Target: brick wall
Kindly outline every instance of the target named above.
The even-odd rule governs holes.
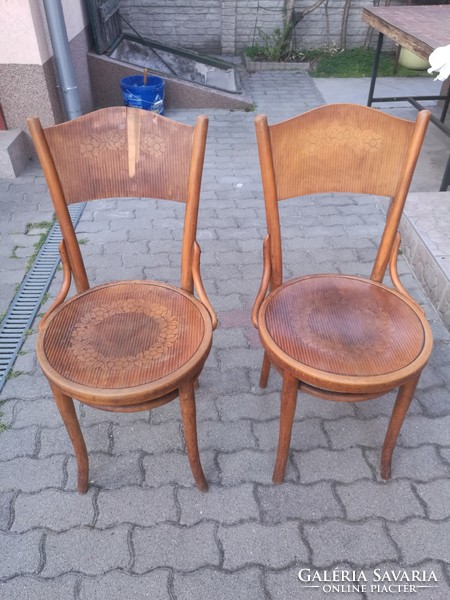
[[[282,24],[282,16],[283,0],[204,0],[121,0],[121,12],[142,36],[172,45],[207,53],[228,54],[240,53],[243,49],[257,39],[259,28],[269,33]],[[303,48],[309,48],[340,44],[342,22],[344,14],[344,0],[328,0],[325,5],[309,15],[297,26],[295,33],[296,45]],[[351,4],[346,37],[347,47],[361,46],[366,38],[367,27],[360,17],[363,6],[373,6],[373,0],[352,0]],[[296,0],[296,10],[310,6],[314,0]]]

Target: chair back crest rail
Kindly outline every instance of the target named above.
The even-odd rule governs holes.
[[[155,113],[133,108],[114,107],[93,112],[72,121],[43,129],[38,118],[28,118],[28,124],[48,185],[67,250],[70,265],[78,292],[87,290],[89,285],[81,254],[67,208],[69,204],[99,199],[123,197],[128,198],[137,197],[170,200],[186,203],[182,256],[181,287],[187,291],[193,292],[192,266],[193,246],[196,235],[198,207],[208,122],[207,117],[198,116],[195,127],[173,121]]]
[[[282,264],[281,241],[278,202],[292,197],[330,192],[341,192],[391,197],[392,202],[373,268],[371,279],[382,282],[388,264],[407,194],[430,116],[429,111],[421,111],[416,122],[393,117],[377,110],[357,105],[337,104],[320,107],[280,123],[269,126],[265,114],[255,117],[255,123],[266,208],[267,226],[271,244],[271,290],[282,284]]]

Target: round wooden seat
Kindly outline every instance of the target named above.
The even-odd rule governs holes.
[[[209,353],[212,337],[211,318],[204,306],[192,295],[178,288],[156,281],[122,281],[95,287],[67,301],[50,316],[38,339],[38,359],[46,376],[66,393],[89,404],[108,405],[113,400],[123,405],[134,404],[160,397],[176,389],[189,373],[200,371]]]
[[[263,303],[259,317],[259,329],[262,342],[272,361],[282,369],[286,369],[297,376],[300,381],[332,391],[376,393],[392,388],[423,368],[431,354],[432,340],[431,330],[420,308],[400,293],[373,281],[356,277],[333,275],[314,275],[300,278],[287,282],[270,294]]]

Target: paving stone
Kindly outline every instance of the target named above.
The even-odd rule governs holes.
[[[204,421],[217,420],[218,416],[217,410],[213,400],[203,392],[204,378],[201,374],[199,382],[199,389],[197,389],[195,393],[196,397],[196,418],[198,424]],[[181,412],[179,399],[176,399],[163,406],[151,411],[151,424],[156,425],[170,421],[175,421],[181,424]]]
[[[40,554],[40,544],[42,537],[42,532],[38,530],[34,530],[21,534],[17,534],[0,532],[0,555],[2,559],[0,562],[0,578],[8,578],[17,575],[36,573],[39,568],[41,559]]]
[[[158,567],[170,567],[183,571],[191,571],[203,566],[218,566],[220,562],[220,553],[215,537],[215,526],[211,523],[202,523],[189,527],[184,527],[168,524],[160,524],[150,529],[137,527],[133,533],[133,544],[135,552],[135,558],[133,570],[138,573],[142,573]]]
[[[324,427],[331,441],[331,445],[333,449],[341,449],[350,448],[356,446],[380,448],[383,444],[389,421],[387,418],[381,417],[366,420],[351,418],[345,418],[324,422]]]
[[[448,499],[450,496],[450,479],[440,479],[422,484],[416,484],[414,487],[417,492],[425,504],[426,504],[428,516],[432,519],[447,519],[450,515],[450,506]]]
[[[413,447],[425,444],[434,443],[443,446],[450,444],[450,415],[445,416],[430,418],[418,416],[412,416],[405,421],[401,430],[401,445],[409,447]]]
[[[113,427],[114,453],[119,454],[139,450],[148,453],[161,453],[170,450],[181,450],[183,447],[183,440],[179,423],[173,421],[157,425],[138,422],[131,424],[124,424]]]
[[[339,520],[327,520],[316,525],[305,524],[304,533],[312,552],[313,563],[317,568],[328,567],[338,563],[345,562],[366,567],[377,564],[382,560],[389,560],[398,561],[399,557],[396,548],[386,533],[382,520],[371,519],[363,523],[354,524]]]
[[[64,458],[60,456],[53,457],[40,459],[32,458],[18,458],[3,462],[0,472],[0,486],[3,491],[16,490],[20,490],[24,492],[29,492],[38,491],[45,488],[51,487],[60,488],[63,481],[63,470]]]
[[[19,377],[13,378],[8,380],[2,392],[2,399],[6,400],[10,399],[33,400],[45,396],[49,396],[50,392],[48,384],[44,377],[37,377],[27,374],[23,374]]]
[[[195,484],[186,454],[181,452],[172,452],[168,451],[160,455],[153,455],[145,456],[142,461],[145,474],[145,485],[152,487],[157,487],[164,484],[176,484],[190,487],[195,485]],[[205,476],[209,483],[217,483],[219,480],[219,474],[214,462],[214,454],[210,451],[201,451],[200,458]]]
[[[291,522],[278,525],[267,526],[254,522],[228,526],[220,526],[218,536],[224,550],[224,568],[232,570],[255,564],[275,568],[282,568],[308,558],[308,550],[301,538],[297,523]]]
[[[113,571],[97,577],[83,577],[81,581],[79,595],[79,600],[134,600],[147,598],[151,600],[167,600],[170,596],[168,589],[169,579],[169,571],[160,569],[143,575],[135,575],[120,571]]]
[[[231,352],[228,350],[218,350],[217,354],[220,365],[222,371],[235,370],[240,368],[244,365],[249,368],[260,368],[262,359],[262,354],[260,349],[244,348],[239,348]]]
[[[409,482],[394,480],[381,483],[365,480],[343,485],[337,484],[336,491],[345,507],[347,518],[351,520],[360,520],[372,517],[378,517],[393,521],[399,521],[411,516],[424,516],[424,510],[414,493]]]
[[[395,393],[391,392],[375,399],[370,400],[353,404],[356,416],[368,420],[382,416],[390,418],[395,400]],[[415,411],[421,413],[420,407],[415,406],[415,402],[413,401],[409,408],[407,417]]]
[[[93,495],[91,491],[83,495],[73,492],[64,492],[59,490],[50,489],[31,494],[20,493],[14,501],[14,519],[11,527],[11,531],[23,532],[28,530],[31,524],[35,523],[40,527],[55,531],[67,530],[72,527],[87,525],[92,525],[94,518]]]
[[[48,397],[42,397],[32,401],[25,401],[19,400],[16,405],[14,424],[14,428],[23,428],[38,425],[53,427],[61,426],[62,420],[53,398]]]
[[[264,483],[270,483],[272,479],[272,474],[275,462],[275,453],[256,450],[243,450],[230,453],[219,453],[217,460],[222,474],[222,483],[225,485],[234,485],[247,482]],[[288,462],[285,478],[285,481],[291,481],[296,479],[296,474],[290,462]]]
[[[235,371],[231,377],[229,373],[224,373],[215,369],[205,368],[201,377],[201,390],[205,398],[214,398],[233,393],[240,393],[244,394],[250,391],[251,388],[249,379],[246,373],[241,369]]]
[[[75,598],[76,575],[65,575],[54,580],[44,579],[36,577],[26,576],[19,576],[4,582],[0,582],[0,597],[6,600],[71,600]]]
[[[415,392],[415,399],[419,402],[422,407],[424,412],[427,416],[433,417],[448,416],[448,391],[446,387],[432,387],[424,390],[420,389]]]
[[[256,568],[245,569],[235,573],[225,573],[209,568],[205,568],[193,573],[185,574],[176,573],[174,577],[174,590],[177,600],[190,600],[194,598],[197,600],[209,600],[213,599],[228,600],[235,600],[238,598],[244,598],[247,600],[260,600],[265,597],[260,572]]]
[[[73,447],[66,429],[64,425],[52,428],[42,427],[40,435],[40,445],[39,456],[50,456],[54,454],[73,454]],[[108,452],[110,444],[110,439],[108,433],[109,423],[102,423],[86,427],[82,425],[82,432],[89,452]]]
[[[246,346],[246,339],[245,335],[243,331],[239,329],[223,330],[225,329],[218,329],[214,334],[213,343],[215,348],[222,349],[226,349]]]
[[[35,453],[36,445],[37,427],[28,427],[30,428],[18,429],[8,429],[0,433],[0,455],[3,461],[18,457],[31,456]]]
[[[300,450],[307,450],[319,447],[328,447],[327,439],[321,427],[321,422],[317,419],[307,419],[301,422],[295,421],[292,430],[291,449]],[[264,450],[276,450],[278,445],[279,427],[279,419],[274,420],[261,423],[255,423],[253,429],[257,439],[258,447]]]
[[[327,419],[338,419],[347,416],[354,416],[354,403],[338,402],[332,402],[300,393],[297,398],[296,419],[302,419],[310,417],[315,417]],[[278,388],[281,392],[281,381]]]
[[[408,478],[415,481],[428,481],[435,478],[444,477],[448,477],[450,470],[450,466],[443,463],[438,454],[436,446],[431,445],[427,445],[417,448],[403,448],[397,445],[394,451],[392,459],[392,479]],[[366,455],[367,459],[373,466],[379,478],[379,465],[381,450],[378,452],[367,451]]]
[[[208,449],[224,451],[243,450],[241,449],[255,447],[256,443],[250,427],[250,421],[246,420],[243,420],[230,423],[207,421],[203,422],[198,428],[198,441],[200,450],[204,450]]]
[[[12,515],[12,501],[14,497],[14,492],[0,492],[0,530],[6,530],[9,526]]]
[[[150,411],[145,411],[126,413],[112,412],[95,409],[77,402],[76,406],[79,410],[80,420],[84,431],[84,427],[102,423],[123,425],[131,423],[142,422],[149,422],[150,418]]]
[[[416,564],[426,560],[438,560],[450,562],[450,522],[431,522],[425,519],[413,518],[401,523],[387,523],[388,531],[399,548],[405,564]]]
[[[181,488],[178,493],[178,501],[181,509],[180,522],[183,525],[192,525],[203,520],[212,520],[223,523],[230,524],[236,523],[245,520],[258,519],[259,515],[259,509],[253,493],[253,487],[250,483],[238,486],[228,487],[210,486],[207,494],[199,494],[198,489],[185,489]]]
[[[333,491],[331,484],[327,483],[318,483],[310,485],[300,485],[286,482],[279,486],[257,486],[256,493],[265,523],[279,523],[291,519],[314,521],[324,518],[343,517],[343,511]]]
[[[127,569],[130,563],[130,552],[128,544],[128,526],[121,525],[116,527],[104,530],[85,528],[73,528],[68,531],[60,533],[48,533],[45,542],[45,555],[46,559],[44,567],[41,573],[43,577],[53,577],[73,571],[78,571],[87,575],[100,575],[107,571],[115,569]],[[106,552],[100,551],[101,547],[109,550]]]
[[[143,475],[141,471],[139,462],[140,457],[139,453],[133,452],[128,453],[118,456],[91,452],[89,455],[89,479],[90,483],[102,488],[111,489],[128,485],[141,485],[143,481]],[[75,458],[71,456],[67,465],[68,479],[66,483],[66,490],[72,490],[77,488],[77,471]]]
[[[364,458],[362,451],[358,448],[352,448],[344,450],[329,450],[320,448],[307,451],[293,453],[294,460],[300,474],[300,481],[303,483],[312,483],[318,481],[325,480],[343,482],[349,482],[364,478],[372,478],[372,473]]]
[[[173,486],[163,486],[157,489],[140,488],[127,486],[116,490],[105,490],[100,492],[97,501],[99,515],[96,523],[97,527],[104,528],[122,523],[130,523],[145,526],[151,526],[166,521],[177,521],[177,508],[175,503]]]
[[[265,421],[271,419],[279,417],[279,399],[278,394],[263,394],[257,395],[253,393],[241,393],[243,394],[221,395],[217,398],[216,403],[221,421],[237,421],[241,419],[248,419]]]

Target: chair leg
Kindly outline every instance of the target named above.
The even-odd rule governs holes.
[[[201,464],[199,454],[197,437],[196,414],[196,410],[194,388],[194,382],[191,381],[179,387],[179,393],[181,410],[185,439],[187,452],[189,461],[194,479],[199,490],[206,492],[208,487]]]
[[[284,372],[280,406],[280,419],[278,447],[276,461],[273,476],[273,481],[276,485],[282,483],[285,473],[290,446],[293,422],[295,414],[298,389],[298,380],[288,372]]]
[[[83,494],[88,490],[89,467],[87,450],[76,413],[72,398],[63,393],[60,389],[55,386],[51,385],[52,393],[73,446],[77,462],[78,478],[78,493]]]
[[[391,464],[392,456],[401,427],[411,402],[420,377],[420,372],[419,375],[400,386],[395,403],[384,442],[381,457],[381,477],[385,480],[391,479]]]
[[[266,352],[264,352],[264,355],[262,367],[261,371],[259,384],[261,388],[266,388],[268,380],[271,364]]]

